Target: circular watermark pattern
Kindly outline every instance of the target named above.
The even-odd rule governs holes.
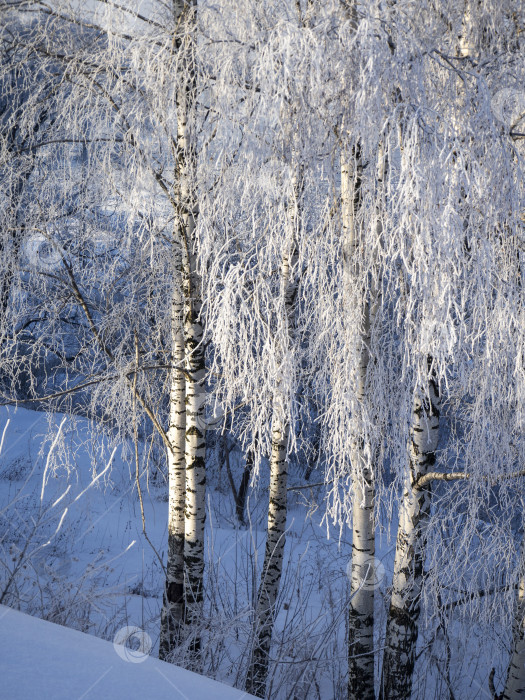
[[[145,631],[138,627],[134,626],[125,626],[118,631],[115,636],[113,642],[114,648],[119,657],[127,662],[134,663],[143,663],[148,657],[153,645],[150,637]]]
[[[221,430],[223,425],[225,413],[221,406],[215,402],[211,405],[208,402],[208,395],[203,387],[196,394],[194,402],[194,406],[197,411],[196,424],[199,429],[204,431],[209,430]]]
[[[98,231],[91,239],[94,249],[95,254],[103,254],[113,249],[116,245],[115,236],[111,232],[107,231]]]
[[[505,126],[509,128],[515,125],[523,119],[525,122],[525,88],[518,86],[513,87],[507,87],[500,90],[492,97],[491,106],[494,116]]]
[[[360,565],[352,566],[352,560],[349,561],[346,570],[347,576],[351,583],[354,582],[355,590],[375,590],[380,586],[385,577],[385,568],[381,560],[374,556],[370,556],[365,558]]]
[[[30,267],[41,272],[52,272],[56,270],[60,267],[65,256],[64,250],[54,235],[46,235],[43,233],[37,232],[29,236],[24,245],[24,252],[28,260]],[[110,252],[116,247],[116,243],[114,235],[110,232],[104,231],[98,231],[90,237],[88,242],[93,246],[95,254],[100,255]],[[68,226],[68,231],[69,235],[76,230],[73,223]]]
[[[60,265],[63,256],[61,248],[49,238],[41,233],[34,233],[29,238],[25,246],[25,251],[28,258],[30,266],[41,271],[50,272],[54,270]]]

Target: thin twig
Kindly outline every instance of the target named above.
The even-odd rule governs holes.
[[[146,530],[146,525],[142,491],[140,483],[140,471],[138,447],[138,431],[136,413],[137,390],[136,386],[139,366],[139,354],[137,334],[135,330],[134,336],[135,342],[135,354],[136,364],[133,381],[133,435],[135,459],[135,475],[141,513],[142,525],[143,534],[156,556],[159,562],[165,577],[167,574],[162,559],[149,537]]]

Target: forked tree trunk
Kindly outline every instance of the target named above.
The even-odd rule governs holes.
[[[191,646],[194,651],[200,650],[199,634],[195,632],[200,622],[203,593],[205,502],[205,358],[201,317],[201,283],[196,269],[195,232],[198,209],[195,189],[196,157],[195,135],[189,122],[193,114],[196,96],[197,78],[195,61],[197,0],[174,0],[172,5],[175,25],[174,49],[179,52],[183,80],[177,92],[177,148],[175,174],[176,235],[174,241],[174,268],[176,277],[172,302],[172,355],[173,367],[170,374],[170,420],[168,435],[172,449],[169,457],[169,529],[166,591],[161,623],[160,653],[164,658],[180,640],[183,629],[185,638],[191,635]]]
[[[245,464],[239,487],[239,489],[236,488],[234,478],[231,470],[229,454],[231,449],[228,447],[225,437],[223,440],[223,448],[227,474],[235,504],[237,520],[241,526],[245,526],[245,514],[247,497],[249,484],[254,464],[253,460],[254,456],[252,450],[248,450],[245,460]]]
[[[258,589],[252,649],[246,683],[246,691],[258,697],[265,697],[270,649],[278,594],[283,565],[287,511],[287,479],[288,473],[287,456],[290,426],[286,416],[282,416],[282,404],[286,401],[277,394],[273,397],[272,442],[270,462],[270,479],[267,538],[260,585]],[[303,184],[302,169],[298,168],[295,176],[289,212],[292,240],[289,254],[284,256],[281,267],[281,283],[283,291],[285,312],[287,321],[287,337],[284,342],[283,353],[288,349],[294,333],[295,304],[298,285],[294,272],[297,256],[296,238],[299,224],[299,201]]]
[[[380,698],[386,700],[409,700],[411,693],[417,642],[426,540],[426,525],[430,514],[431,498],[430,484],[420,488],[415,487],[418,480],[427,473],[434,464],[439,434],[440,399],[437,383],[432,375],[428,385],[427,395],[415,397],[409,448],[409,472],[400,508],[391,599],[387,621]],[[428,359],[430,372],[432,358]]]

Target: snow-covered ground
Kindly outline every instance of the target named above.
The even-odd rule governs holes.
[[[249,700],[252,696],[207,678],[149,656],[77,631],[29,616],[0,605],[0,657],[1,697],[13,700],[25,700],[31,698],[46,698],[54,700],[127,700],[152,698],[159,700]]]
[[[13,573],[13,580],[1,602],[30,614],[111,641],[120,630],[128,626],[143,630],[151,641],[151,657],[157,656],[160,612],[164,577],[161,562],[165,562],[167,539],[167,489],[162,477],[154,478],[148,446],[140,445],[141,471],[150,457],[150,474],[141,478],[147,534],[156,552],[144,537],[135,479],[135,466],[131,446],[114,446],[95,432],[87,420],[6,407],[0,409],[0,513],[0,559],[7,563],[0,575],[0,597]],[[286,565],[282,581],[273,657],[279,661],[270,668],[271,697],[279,698],[293,687],[296,697],[339,697],[346,667],[345,613],[348,590],[347,569],[351,543],[327,537],[326,525],[321,524],[323,513],[320,488],[290,492]],[[267,499],[264,476],[257,492],[252,492],[249,499],[250,526],[239,528],[225,470],[216,468],[209,479],[208,492],[205,626],[203,671],[208,675],[238,688],[243,686],[251,628],[251,613],[264,551]],[[236,480],[240,480],[242,462],[232,453],[231,461]]]

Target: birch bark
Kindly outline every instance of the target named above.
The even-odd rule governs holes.
[[[375,539],[374,511],[375,491],[373,468],[365,454],[366,448],[363,426],[363,420],[366,398],[366,381],[370,355],[370,336],[371,320],[377,309],[377,296],[372,293],[373,299],[363,288],[359,311],[360,318],[358,360],[354,378],[356,400],[350,423],[350,455],[352,474],[352,547],[350,602],[348,613],[348,681],[347,691],[349,700],[373,700],[375,696],[374,689],[374,617]],[[359,143],[351,155],[343,145],[340,157],[341,183],[341,203],[343,254],[344,303],[348,312],[355,299],[353,289],[359,282],[359,268],[358,257],[360,244],[356,220],[361,204],[363,167]],[[355,32],[358,24],[356,2],[346,0],[342,5],[342,12]],[[383,165],[380,153],[380,178]],[[378,216],[378,234],[380,225]]]
[[[440,399],[437,383],[432,375],[426,393],[420,392],[414,399],[412,423],[409,448],[409,470],[400,508],[391,597],[387,623],[380,695],[381,699],[398,700],[410,698],[418,632],[418,620],[420,612],[420,598],[423,581],[424,556],[426,539],[425,527],[430,514],[431,496],[430,483],[419,489],[414,484],[434,466],[439,434]],[[429,358],[429,371],[431,371],[431,358]]]
[[[513,640],[511,654],[504,691],[502,696],[502,700],[518,700],[525,697],[525,576],[520,579],[515,603],[514,616]],[[522,561],[525,554],[525,549],[522,545]]]
[[[200,650],[200,638],[196,630],[202,616],[204,557],[205,497],[205,435],[206,431],[205,414],[205,351],[203,341],[203,325],[200,317],[202,304],[201,295],[201,282],[197,268],[195,231],[198,212],[197,199],[194,187],[197,159],[195,137],[188,121],[196,99],[196,0],[176,3],[180,9],[179,24],[183,21],[190,23],[185,38],[184,59],[185,85],[177,97],[177,109],[178,129],[177,139],[180,180],[180,208],[179,217],[182,224],[182,255],[184,310],[185,399],[186,405],[185,428],[185,523],[184,566],[185,620],[187,631],[193,634],[192,648],[197,654]]]
[[[170,373],[170,409],[167,436],[172,448],[167,451],[168,463],[168,554],[165,591],[161,619],[161,628],[159,648],[159,657],[164,660],[179,642],[185,615],[184,594],[184,557],[186,478],[185,457],[185,438],[186,424],[184,359],[185,352],[183,324],[184,320],[184,304],[182,290],[182,250],[180,237],[174,237],[173,253],[174,269],[174,288],[172,293],[171,328],[172,354],[172,367]]]
[[[257,601],[254,640],[245,690],[258,697],[264,697],[268,672],[269,656],[273,628],[275,607],[279,590],[284,552],[287,509],[287,454],[289,431],[289,424],[274,415],[272,427],[272,450],[270,462],[270,482],[267,539],[263,566]]]
[[[374,487],[373,474],[363,454],[364,444],[362,433],[361,410],[366,392],[366,378],[369,360],[370,328],[370,307],[367,299],[363,297],[361,311],[360,346],[358,354],[359,359],[355,377],[357,405],[351,420],[351,455],[353,496],[352,511],[352,528],[351,597],[348,616],[349,632],[348,660],[349,664],[348,689],[348,700],[370,700],[374,698],[374,665],[373,648],[374,588],[370,583],[374,576],[375,533],[374,522]],[[362,162],[358,151],[351,157],[344,149],[341,154],[341,195],[344,273],[345,281],[344,297],[346,304],[351,303],[354,280],[359,272],[356,258],[359,244],[356,223],[356,218],[361,202]]]
[[[206,435],[205,412],[205,356],[203,340],[203,328],[200,318],[201,305],[200,292],[200,280],[196,270],[195,254],[191,250],[185,263],[184,285],[185,305],[186,403],[185,461],[186,473],[185,542],[184,554],[185,572],[186,623],[189,629],[195,630],[201,618],[203,597],[205,510],[205,487],[206,483],[205,462]],[[200,641],[197,635],[192,645],[195,651],[200,650]],[[194,220],[192,215],[191,232],[193,234]]]
[[[374,465],[371,461],[372,448],[365,439],[364,416],[371,413],[367,393],[367,373],[370,360],[371,328],[378,310],[380,299],[379,289],[372,284],[369,290],[362,289],[359,313],[360,318],[358,360],[355,376],[355,390],[356,402],[350,424],[350,453],[352,469],[352,529],[351,598],[349,608],[349,638],[348,659],[349,663],[348,694],[349,700],[374,700],[374,601],[376,584],[375,557],[375,528],[374,513],[375,491]],[[347,304],[352,303],[352,287],[359,283],[359,266],[358,259],[360,242],[356,220],[361,204],[362,162],[358,148],[351,159],[343,150],[341,156],[341,186],[344,270],[345,283],[344,296]],[[379,146],[376,179],[377,188],[381,189],[384,176],[385,162],[383,148]],[[378,241],[382,234],[381,210],[378,206],[375,235]]]

